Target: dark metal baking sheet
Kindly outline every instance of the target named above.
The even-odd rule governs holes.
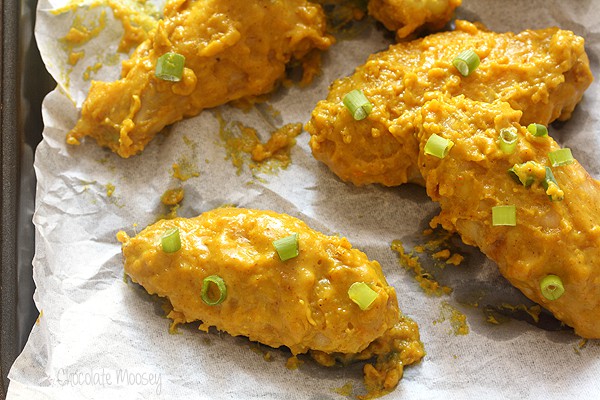
[[[35,200],[35,176],[33,168],[33,151],[41,139],[42,126],[41,115],[41,102],[44,96],[54,85],[44,67],[34,42],[33,33],[36,0],[0,0],[0,173],[2,177],[0,217],[1,228],[0,275],[0,399],[4,399],[8,385],[7,374],[14,360],[24,346],[37,314],[33,301],[32,259],[34,251],[34,229],[31,221]]]

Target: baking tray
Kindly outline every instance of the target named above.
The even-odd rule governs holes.
[[[33,38],[33,32],[36,0],[0,0],[0,174],[2,178],[0,215],[1,223],[0,292],[0,399],[5,399],[8,383],[7,374],[15,359],[24,346],[37,314],[33,299],[32,261],[34,249],[34,228],[31,222],[35,200],[35,176],[33,168],[33,153],[42,136],[41,102],[43,98],[55,85],[42,63]]]

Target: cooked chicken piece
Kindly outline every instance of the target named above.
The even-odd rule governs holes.
[[[487,32],[466,21],[457,21],[457,31],[434,34],[419,40],[393,45],[386,51],[374,55],[351,76],[335,81],[326,100],[318,103],[306,128],[311,135],[310,143],[314,157],[323,162],[343,180],[359,185],[375,183],[391,186],[421,179],[416,162],[419,144],[415,134],[415,118],[424,103],[444,93],[455,96],[461,94],[471,99],[488,102],[500,99],[507,101],[514,109],[522,111],[521,124],[536,122],[546,125],[553,120],[567,120],[592,80],[588,59],[584,49],[584,39],[568,31],[553,28],[533,31],[529,30],[517,34]],[[342,103],[344,96],[354,89],[361,89],[372,104],[373,110],[366,119],[356,122]],[[453,59],[465,49],[473,49],[481,59],[480,67],[467,77],[463,77],[452,64]]]
[[[164,18],[146,41],[139,46],[130,59],[123,64],[122,79],[114,82],[93,82],[76,126],[66,137],[69,144],[79,144],[81,137],[92,136],[101,145],[109,148],[124,158],[140,153],[149,141],[166,126],[184,118],[196,115],[203,109],[220,105],[232,100],[260,95],[270,92],[278,81],[284,77],[286,65],[291,59],[301,60],[314,49],[327,49],[332,43],[332,38],[325,33],[325,19],[321,7],[304,0],[261,0],[253,1],[209,0],[199,1],[171,0],[165,5]],[[158,79],[155,75],[157,59],[169,51],[185,56],[185,68],[181,81],[175,82]]]
[[[117,235],[123,246],[126,273],[149,292],[169,299],[174,309],[168,316],[176,323],[202,321],[200,329],[207,331],[211,325],[234,336],[241,335],[273,347],[287,346],[294,355],[311,351],[317,362],[332,366],[337,360],[346,361],[376,357],[378,363],[365,365],[365,380],[370,393],[389,390],[395,387],[402,375],[403,366],[419,361],[424,356],[417,325],[399,312],[395,290],[388,285],[379,264],[369,260],[364,253],[353,248],[345,238],[328,236],[310,229],[305,223],[293,217],[268,211],[232,208],[219,208],[191,219],[162,220],[148,227],[131,239],[123,231]],[[208,305],[201,296],[204,278],[215,275],[224,281],[226,293],[224,301],[216,305]],[[296,257],[282,261],[272,242],[297,233],[299,253]],[[364,310],[349,297],[349,288],[356,282],[365,284],[376,297]],[[173,253],[166,253],[161,246],[161,236],[174,227],[179,228],[181,248]],[[212,299],[219,298],[219,293],[209,293]]]
[[[551,311],[557,318],[573,328],[578,335],[587,338],[600,338],[600,184],[588,174],[577,161],[561,166],[551,166],[549,153],[560,148],[551,137],[535,137],[519,124],[521,113],[512,109],[510,104],[499,101],[492,103],[476,102],[460,96],[429,101],[421,109],[416,123],[420,145],[418,164],[425,179],[428,196],[440,204],[442,211],[432,222],[450,231],[457,231],[465,243],[475,245],[499,266],[501,273],[528,297]],[[433,133],[455,143],[445,158],[424,154],[425,145]],[[516,226],[495,226],[492,222],[492,207],[507,205],[516,207]],[[548,275],[556,275],[562,282],[565,294],[551,301],[542,294],[542,282]],[[509,128],[518,136],[516,148],[512,154],[505,153],[498,145],[499,131]],[[546,167],[550,168],[556,182],[543,185],[547,174]]]
[[[414,32],[423,28],[429,30],[438,30],[442,28],[449,22],[453,15],[456,8],[461,5],[462,0],[370,0],[368,6],[369,14],[384,24],[387,29],[395,31],[398,39],[404,38]]]
[[[403,39],[415,32],[440,30],[453,18],[455,9],[461,4],[462,0],[369,0],[368,5],[366,1],[348,0],[312,0],[322,5],[327,12],[330,24],[330,30],[342,27],[352,20],[362,19],[365,14],[364,5],[368,8],[369,14],[382,23],[388,29],[396,32],[397,39]]]

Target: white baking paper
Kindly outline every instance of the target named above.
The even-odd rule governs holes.
[[[456,236],[449,245],[466,257],[461,266],[434,267],[430,253],[421,254],[422,264],[444,284],[454,288],[452,295],[439,297],[425,295],[409,271],[403,270],[389,244],[399,238],[408,252],[429,240],[421,234],[438,209],[420,186],[408,185],[399,188],[357,187],[342,182],[311,156],[306,131],[297,138],[290,167],[267,172],[251,169],[247,161],[239,169],[233,166],[221,136],[218,115],[234,130],[235,120],[256,129],[264,141],[275,128],[291,122],[306,122],[316,102],[325,97],[330,81],[349,74],[372,53],[386,48],[393,37],[368,19],[351,35],[346,35],[324,55],[323,72],[310,87],[281,88],[266,102],[246,112],[227,105],[173,125],[151,143],[142,155],[124,160],[88,140],[80,147],[66,146],[65,135],[74,125],[89,83],[83,76],[84,69],[100,61],[107,63],[91,76],[95,79],[116,79],[119,75],[118,62],[107,62],[123,32],[107,7],[107,25],[100,35],[86,45],[86,57],[69,73],[65,47],[59,43],[73,22],[74,13],[51,13],[67,1],[40,0],[36,35],[45,63],[60,85],[43,103],[44,139],[37,149],[35,163],[38,182],[36,212],[35,301],[41,313],[26,346],[10,372],[9,399],[343,399],[336,389],[351,384],[351,398],[363,393],[361,364],[340,368],[324,368],[306,358],[298,370],[286,369],[287,350],[263,347],[219,332],[202,333],[193,325],[180,327],[178,334],[170,334],[160,301],[124,278],[120,246],[114,236],[121,228],[133,234],[166,212],[159,196],[169,188],[182,187],[186,195],[178,214],[187,218],[226,203],[287,213],[305,220],[312,227],[329,234],[341,234],[381,264],[391,284],[397,289],[401,309],[418,322],[427,354],[421,363],[408,367],[398,388],[384,399],[600,399],[600,342],[582,340],[568,331],[548,331],[516,319],[497,325],[486,322],[484,307],[503,303],[532,305],[515,289],[511,287],[477,249],[462,245]],[[569,29],[586,38],[586,45],[594,75],[600,78],[600,1],[522,0],[464,0],[457,17],[481,21],[496,32],[553,26]],[[551,134],[569,148],[594,177],[600,178],[600,91],[595,81],[569,122],[551,127]],[[466,335],[454,334],[448,311],[453,309],[465,314],[470,332]],[[199,174],[183,182],[172,177],[175,162]],[[100,9],[87,2],[76,13],[97,13]]]

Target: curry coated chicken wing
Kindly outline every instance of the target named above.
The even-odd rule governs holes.
[[[322,8],[305,0],[267,0],[245,1],[219,0],[169,0],[165,6],[163,19],[145,42],[138,47],[130,59],[123,64],[122,78],[114,82],[93,82],[86,100],[83,105],[80,119],[67,137],[68,144],[79,144],[82,137],[91,136],[101,145],[107,147],[124,158],[140,153],[149,141],[166,126],[184,118],[196,115],[203,109],[217,106],[236,99],[261,95],[270,92],[285,75],[286,64],[292,59],[301,60],[315,49],[327,49],[334,40],[325,32],[326,24]],[[157,60],[166,53],[174,53],[185,57],[185,67],[179,81],[163,80],[156,76]]]
[[[332,85],[327,99],[318,103],[306,127],[311,135],[310,144],[314,157],[323,162],[343,180],[359,185],[378,183],[392,187],[410,181],[422,181],[416,162],[419,145],[416,135],[415,119],[425,102],[442,94],[461,95],[478,101],[491,102],[500,98],[522,113],[521,124],[535,122],[546,125],[557,119],[567,120],[592,80],[588,59],[584,49],[584,39],[569,31],[554,28],[524,31],[518,34],[490,32],[465,21],[457,21],[457,30],[430,35],[422,39],[390,46],[388,50],[371,56],[365,64],[357,68],[352,76],[337,80]],[[372,111],[364,120],[356,121],[343,104],[343,96],[355,89],[362,90],[372,105]],[[467,77],[462,76],[452,64],[453,59],[466,49],[474,50],[482,60],[479,67]]]
[[[168,315],[176,323],[201,320],[200,329],[205,330],[213,326],[234,336],[241,335],[273,347],[287,346],[294,355],[309,352],[320,363],[327,365],[359,359],[364,360],[376,357],[376,363],[364,366],[365,382],[370,395],[393,389],[402,376],[403,366],[419,361],[424,355],[416,324],[399,313],[395,289],[388,285],[379,264],[369,260],[363,252],[353,248],[345,238],[324,235],[311,229],[303,222],[290,216],[269,211],[232,208],[219,208],[190,219],[160,220],[130,239],[123,231],[117,235],[123,246],[126,273],[149,292],[169,299],[174,310]],[[177,228],[180,246],[166,248],[162,240],[165,232]],[[273,242],[292,238],[291,259]]]
[[[499,266],[501,273],[528,297],[551,311],[555,317],[574,328],[576,333],[585,338],[600,338],[600,184],[575,160],[549,136],[533,136],[538,130],[520,125],[521,112],[513,109],[509,103],[498,101],[491,103],[473,101],[463,96],[445,97],[427,102],[421,109],[416,123],[420,145],[418,164],[425,180],[428,195],[441,205],[441,213],[431,222],[451,231],[458,232],[465,243],[475,245]],[[441,138],[442,153],[426,149]],[[503,141],[508,132],[511,140]],[[506,146],[515,138],[515,144]]]
[[[384,24],[387,29],[395,31],[398,39],[402,39],[423,28],[430,30],[438,30],[444,27],[451,19],[456,8],[461,4],[462,0],[369,0],[368,7],[369,14]]]

